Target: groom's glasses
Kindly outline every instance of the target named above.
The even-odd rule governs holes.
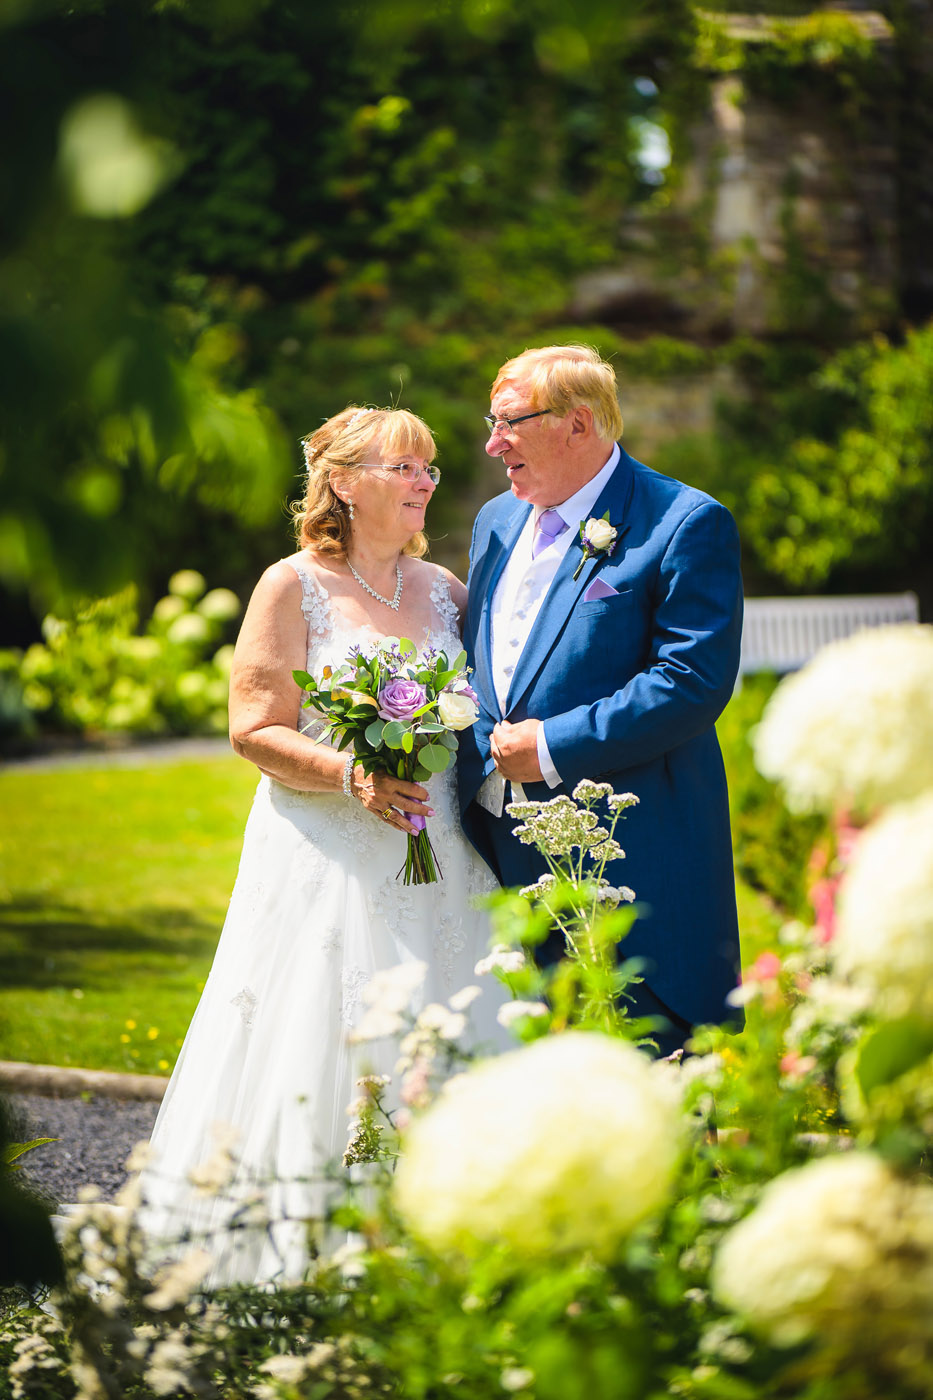
[[[513,432],[516,425],[528,420],[551,412],[551,409],[540,410],[513,418],[495,418],[490,415],[484,415],[484,421],[488,428],[491,437],[498,432]]]
[[[398,473],[403,481],[409,484],[416,484],[421,478],[424,473],[434,485],[438,484],[441,477],[441,470],[434,464],[422,466],[414,462],[388,463],[382,463],[362,462],[357,465],[368,467],[376,467]]]

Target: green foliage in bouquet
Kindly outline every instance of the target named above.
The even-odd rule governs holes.
[[[2,736],[12,741],[42,733],[76,733],[85,736],[225,733],[227,725],[227,690],[233,647],[222,640],[241,609],[236,595],[224,587],[207,590],[204,578],[189,568],[172,575],[168,594],[157,602],[144,631],[140,633],[136,588],[131,585],[113,596],[85,601],[67,618],[45,617],[42,641],[21,652],[9,650],[0,654],[0,670],[14,699],[5,708],[11,723]]]
[[[462,650],[451,663],[445,653],[429,649],[420,654],[411,639],[403,638],[382,643],[369,654],[359,647],[352,649],[347,662],[335,671],[326,666],[320,681],[303,670],[295,670],[292,677],[306,692],[305,706],[320,712],[326,719],[326,732],[335,739],[338,750],[351,748],[367,774],[381,770],[406,781],[425,782],[448,768],[459,748],[456,732],[473,724],[478,714],[475,697],[467,682],[466,653]],[[409,835],[404,870],[406,884],[434,883],[440,874],[425,826],[415,835]],[[416,826],[424,819],[410,818]]]

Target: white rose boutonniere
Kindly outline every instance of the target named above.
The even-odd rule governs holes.
[[[573,580],[577,579],[586,561],[597,554],[605,554],[610,557],[615,549],[619,528],[609,523],[609,515],[608,510],[602,518],[591,517],[580,524],[580,536],[583,548],[582,557],[573,575]]]

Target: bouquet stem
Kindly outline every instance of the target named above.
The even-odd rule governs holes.
[[[420,827],[416,834],[409,834],[407,839],[406,858],[405,863],[398,873],[397,879],[404,873],[404,882],[405,886],[436,883],[442,876],[431,841],[428,835],[425,819],[415,815],[411,821]]]

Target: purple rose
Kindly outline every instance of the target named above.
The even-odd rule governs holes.
[[[449,688],[454,693],[464,695],[478,705],[478,697],[476,693],[469,683],[465,679],[454,681]]]
[[[407,720],[426,703],[427,697],[424,688],[412,680],[399,678],[389,681],[378,694],[378,715],[385,720]]]

